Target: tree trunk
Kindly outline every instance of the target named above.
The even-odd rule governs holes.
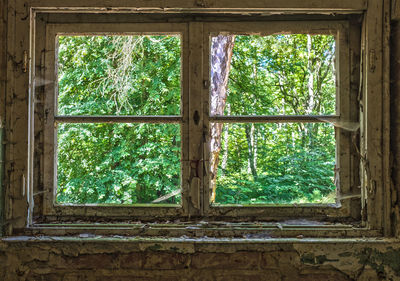
[[[255,128],[254,123],[250,124],[246,124],[245,128],[246,136],[248,147],[248,163],[249,171],[252,175],[254,180],[256,181],[258,177],[256,167],[256,156],[257,152],[256,147],[256,143]]]
[[[308,89],[308,99],[306,111],[306,114],[311,114],[313,109],[314,109],[314,72],[312,59],[311,54],[312,56],[312,39],[310,34],[307,34],[307,57],[308,61],[307,65],[308,75],[308,81],[307,85]]]
[[[228,158],[228,150],[229,132],[229,125],[230,124],[226,123],[223,129],[224,133],[224,151],[222,159],[222,164],[221,166],[223,173],[225,169],[226,170]],[[230,116],[230,104],[226,104],[228,116],[229,114]]]
[[[227,36],[220,35],[214,38],[213,36],[211,50],[211,95],[210,99],[211,105],[210,111],[211,115],[223,115],[226,103],[228,79],[235,36],[231,35]],[[221,148],[221,135],[223,127],[223,123],[210,123],[210,130],[211,135],[210,146],[210,164],[211,182],[210,180],[211,196],[210,201],[214,203],[216,194],[216,186],[217,172],[219,160],[219,155]]]
[[[308,61],[307,63],[308,81],[307,85],[308,91],[308,100],[306,103],[306,113],[307,115],[311,115],[314,108],[315,103],[314,98],[314,72],[312,59],[311,54],[312,56],[312,39],[310,34],[307,34],[307,57]],[[313,127],[314,123],[308,123],[310,124],[305,124],[305,130],[303,136],[303,145],[313,145],[313,139],[312,135]],[[305,140],[308,138],[308,141]]]

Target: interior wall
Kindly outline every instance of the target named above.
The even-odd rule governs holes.
[[[399,77],[400,71],[400,21],[393,21],[391,25],[391,92],[391,155],[393,164],[392,165],[392,183],[394,187],[391,195],[393,208],[392,211],[392,215],[394,231],[393,232],[396,237],[400,237],[400,190],[399,186],[400,182],[400,81]]]
[[[215,240],[208,238],[191,239],[187,238],[176,241],[160,241],[132,238],[115,237],[99,239],[80,235],[80,237],[53,238],[49,237],[9,237],[0,240],[0,280],[223,280],[400,280],[400,243],[394,239],[290,239],[269,239],[239,240],[225,239]],[[393,160],[392,176],[394,188],[392,199],[394,209],[392,213],[395,222],[399,222],[400,173],[400,91],[400,28],[398,23],[392,24],[391,58],[392,87],[391,92],[391,148]],[[6,76],[6,62],[10,59],[4,51],[7,38],[5,21],[6,17],[5,0],[0,0],[0,118],[4,118],[4,96]],[[393,225],[394,232],[400,237],[399,223]]]
[[[53,240],[45,238],[28,241],[24,238],[7,238],[0,243],[0,280],[7,280],[157,280],[302,280],[400,280],[400,245],[391,241],[354,241],[332,240],[323,242],[316,240],[293,241],[297,239],[282,241],[252,241],[242,242],[225,240],[221,242],[210,239],[195,239],[176,242],[154,241],[135,239],[110,238],[105,240],[88,238],[84,239],[68,238]]]
[[[5,100],[6,70],[6,26],[7,28],[6,21],[7,9],[5,9],[5,0],[0,0],[0,235],[3,229],[4,219],[4,189],[3,181],[4,177],[4,166],[2,162],[4,150],[4,145],[1,143],[5,140],[3,138],[5,115]]]

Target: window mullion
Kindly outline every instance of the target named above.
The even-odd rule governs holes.
[[[56,158],[55,153],[57,149],[56,134],[57,129],[54,125],[54,117],[57,113],[57,99],[58,93],[55,93],[57,86],[53,83],[49,83],[45,85],[45,107],[44,112],[46,113],[44,123],[44,154],[43,158],[45,174],[43,178],[45,188],[47,188],[44,193],[43,208],[43,214],[52,214],[54,199],[56,195],[55,182],[55,170],[56,172],[55,161]],[[57,58],[55,51],[56,49],[55,40],[50,40],[56,37],[56,32],[53,26],[46,26],[46,38],[50,38],[45,41],[45,48],[48,52],[45,52],[45,81],[56,81],[57,76],[55,63]]]
[[[190,171],[189,173],[189,179],[184,187],[189,198],[188,207],[188,211],[189,215],[201,215],[203,212],[201,189],[203,182],[203,112],[202,93],[202,64],[203,46],[202,42],[203,24],[198,22],[193,22],[189,24],[189,94],[189,162]]]

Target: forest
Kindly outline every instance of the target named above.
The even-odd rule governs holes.
[[[214,204],[269,204],[334,203],[336,199],[335,172],[336,145],[334,125],[327,123],[298,123],[210,123],[210,165],[208,169],[212,191],[210,201]],[[335,37],[331,35],[290,34],[266,35],[218,35],[210,37],[210,114],[234,116],[251,115],[336,115]],[[181,127],[180,123],[151,124],[143,123],[58,123],[57,128],[57,204],[139,204],[146,203],[181,204]],[[118,35],[58,36],[57,73],[58,79],[57,114],[66,116],[85,115],[181,115],[182,44],[180,35],[153,35]],[[160,201],[160,197],[168,198]]]

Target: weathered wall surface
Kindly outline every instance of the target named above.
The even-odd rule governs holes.
[[[159,280],[336,280],[400,280],[400,243],[393,240],[367,240],[363,239],[345,240],[321,239],[257,240],[206,240],[184,239],[173,241],[136,240],[132,238],[72,238],[21,237],[0,239],[0,280]],[[394,162],[392,177],[393,183],[392,206],[400,206],[400,168],[400,83],[400,26],[395,22],[392,27],[392,52],[391,63],[392,80],[391,101],[391,149]],[[4,23],[6,17],[4,1],[0,0],[0,118],[4,116],[4,90],[6,55],[4,46],[7,34]],[[400,238],[399,208],[392,211],[394,221],[398,223],[393,225],[394,231]]]
[[[392,177],[394,187],[391,195],[393,208],[392,213],[395,228],[394,232],[397,237],[400,237],[400,190],[399,186],[400,182],[400,81],[399,77],[400,73],[400,23],[397,21],[391,25],[391,150],[393,162]]]
[[[109,240],[76,238],[67,238],[63,241],[44,238],[33,241],[23,241],[26,237],[18,240],[8,239],[0,244],[0,280],[7,280],[205,280],[360,280],[400,280],[400,245],[389,241],[357,242],[330,241],[323,243],[305,240],[297,242],[289,241],[252,242],[248,241],[197,241],[163,242],[139,241],[115,238]]]

